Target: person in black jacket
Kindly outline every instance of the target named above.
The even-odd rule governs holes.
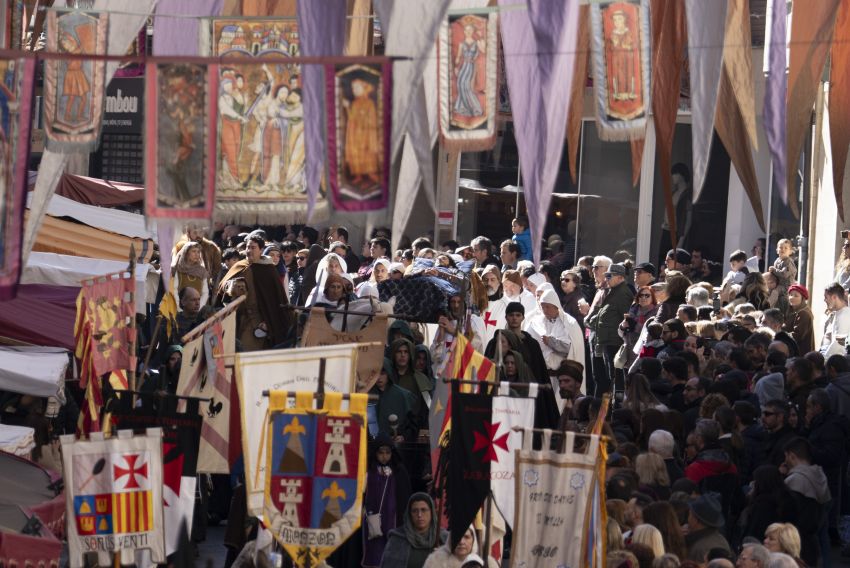
[[[763,445],[764,449],[764,462],[779,466],[784,462],[784,445],[795,436],[795,432],[788,424],[788,406],[785,401],[776,399],[768,401],[763,405],[761,413],[761,422],[767,434]]]
[[[749,502],[739,518],[738,535],[737,540],[742,540],[747,537],[751,537],[761,540],[768,526],[775,522],[793,522],[796,518],[796,512],[793,498],[784,483],[784,478],[776,466],[769,464],[765,464],[756,468],[753,477],[752,490],[747,497]]]
[[[822,467],[827,478],[829,490],[832,497],[832,506],[829,512],[829,525],[830,533],[834,540],[837,539],[838,512],[840,508],[842,483],[848,459],[847,445],[850,438],[850,421],[844,416],[831,412],[829,396],[825,389],[813,389],[810,394],[806,404],[806,413],[805,417],[807,437],[812,447],[813,463]]]

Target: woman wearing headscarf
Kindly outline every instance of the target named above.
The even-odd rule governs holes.
[[[375,568],[379,566],[391,531],[404,524],[404,510],[411,491],[408,472],[403,464],[392,440],[386,434],[379,434],[373,444],[368,466],[364,502],[364,508],[367,518],[363,521],[364,551],[362,566],[366,568]],[[380,534],[372,527],[379,522]]]
[[[172,270],[176,284],[174,293],[179,294],[184,288],[191,287],[198,291],[201,297],[200,302],[201,306],[207,305],[209,298],[209,273],[203,262],[201,245],[196,242],[187,242],[180,250],[172,262]]]
[[[477,553],[478,547],[477,535],[471,525],[464,534],[460,541],[453,547],[449,541],[429,555],[423,567],[424,568],[461,568],[465,566],[468,558],[473,557],[478,560],[481,560]]]
[[[307,297],[305,305],[309,307],[313,305],[325,302],[324,292],[328,278],[332,275],[341,276],[347,272],[347,265],[344,259],[335,253],[327,253],[318,263],[316,273],[316,284],[314,288]]]
[[[273,242],[267,245],[263,250],[262,255],[270,257],[276,269],[282,284],[285,290],[288,290],[288,273],[286,265],[282,256],[281,248],[277,243]]]
[[[433,369],[433,365],[430,350],[423,344],[415,344],[414,369],[427,377],[432,385],[432,391],[436,383],[436,381]]]
[[[520,302],[523,306],[527,315],[537,310],[537,306],[535,296],[529,291],[524,289],[521,274],[515,270],[506,270],[502,276],[503,298],[506,304],[512,302]]]
[[[485,356],[494,361],[498,362],[498,346],[497,341],[502,341],[501,345],[504,369],[508,370],[504,362],[507,354],[513,354],[517,374],[505,376],[502,380],[527,383],[535,382],[539,384],[552,385],[551,380],[539,347],[536,350],[536,357],[529,354],[529,346],[516,334],[509,330],[505,329],[497,331],[496,335],[485,350]],[[541,389],[535,401],[535,419],[534,427],[539,428],[555,428],[558,422],[560,413],[553,389]],[[538,359],[537,370],[526,362]],[[537,342],[529,337],[529,342],[537,346]],[[521,394],[526,394],[524,390]]]
[[[380,564],[381,568],[422,568],[431,552],[447,541],[447,533],[439,529],[439,520],[436,513],[433,501],[427,493],[418,492],[413,494],[410,498],[404,513],[403,526],[390,531],[387,544]]]
[[[539,342],[549,371],[557,369],[563,359],[569,359],[584,364],[584,339],[577,321],[562,310],[560,300],[554,290],[545,290],[540,298],[540,310],[527,317],[522,328]]]
[[[416,420],[417,426],[427,428],[428,420],[428,410],[430,403],[433,386],[431,382],[425,374],[415,370],[414,361],[415,351],[413,343],[404,337],[392,342],[390,346],[390,360],[393,366],[393,382],[413,395],[414,403],[411,410]]]

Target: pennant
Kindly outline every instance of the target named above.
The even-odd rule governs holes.
[[[711,2],[695,0],[686,0],[686,16],[689,42],[688,53],[690,76],[690,95],[692,115],[693,202],[697,202],[704,183],[709,160],[714,130],[714,120],[723,61],[724,45],[728,0],[715,0]]]
[[[579,150],[581,143],[581,134],[584,110],[584,94],[588,78],[588,64],[590,56],[590,34],[589,21],[590,17],[588,5],[581,5],[579,9],[578,31],[577,35],[575,67],[571,87],[570,103],[568,115],[567,138],[567,145],[569,160],[569,169],[571,178],[574,184],[578,184],[578,168],[577,164]]]
[[[566,439],[560,451],[550,451],[552,430],[544,430],[542,450],[532,450],[532,431],[525,430],[522,449],[516,453],[516,512],[511,550],[511,565],[532,567],[565,566],[581,566],[587,568],[602,568],[605,564],[605,527],[607,522],[604,494],[606,451],[599,435],[589,436],[585,445],[589,446],[584,454],[575,450],[576,433],[565,432]]]
[[[646,118],[649,107],[650,65],[649,0],[636,0],[600,4],[594,3],[591,7],[591,39],[597,128],[600,139],[606,141],[623,141],[643,137],[646,129]]]
[[[385,39],[385,55],[399,58],[393,62],[393,74],[391,156],[394,161],[401,148],[404,133],[408,130],[408,121],[412,112],[411,102],[423,79],[423,70],[428,60],[426,56],[433,48],[439,27],[444,18],[451,0],[431,0],[427,2],[401,3],[394,0],[375,0],[374,4],[375,12],[380,20]]]
[[[263,515],[263,495],[266,484],[266,427],[269,405],[269,396],[263,396],[263,390],[318,391],[321,363],[324,359],[324,392],[348,393],[354,392],[358,347],[355,343],[340,345],[237,353],[235,360],[236,380],[239,400],[248,512],[253,516]]]
[[[669,229],[673,248],[677,246],[678,236],[670,175],[672,146],[678,109],[678,102],[687,41],[684,4],[678,0],[653,0],[651,9],[653,44],[653,65],[652,104],[656,137],[656,150],[659,172],[663,188]]]
[[[724,51],[724,60],[718,99],[718,111],[715,116],[715,128],[721,141],[727,151],[747,194],[760,227],[765,231],[765,225],[760,193],[750,144],[754,134],[750,133],[747,114],[752,104],[753,88],[751,50],[747,46],[751,45],[750,20],[747,0],[730,0],[726,23],[728,44]],[[742,99],[742,93],[750,93],[749,100],[745,95]]]
[[[216,121],[211,119],[217,114],[217,98],[213,93],[217,92],[218,66],[186,63],[147,63],[146,68],[146,127],[147,149],[145,157],[146,181],[146,215],[153,218],[192,219],[210,219],[212,215],[215,183],[215,157]]]
[[[497,460],[491,463],[491,488],[496,506],[507,524],[513,528],[515,519],[515,452],[522,449],[522,432],[514,431],[515,427],[530,429],[534,427],[535,413],[535,398],[524,398],[508,396],[492,396],[492,422],[494,426],[499,425],[499,431],[508,433],[505,452],[497,452]]]
[[[0,152],[3,158],[0,162],[0,243],[0,301],[14,299],[22,269],[22,244],[27,185],[31,120],[35,66],[36,60],[28,57],[15,59],[0,58],[0,70],[4,79],[0,92]]]
[[[457,389],[452,394],[453,399],[451,440],[449,446],[449,458],[447,496],[449,511],[449,525],[451,532],[451,549],[455,547],[472,522],[485,499],[490,494],[491,474],[491,464],[501,459],[509,459],[507,441],[509,434],[499,423],[495,423],[492,414],[492,397],[488,395],[462,393]]]
[[[69,561],[71,568],[83,568],[85,553],[97,552],[102,556],[119,551],[121,564],[133,564],[135,551],[149,549],[152,562],[165,563],[165,556],[162,493],[163,480],[162,433],[159,428],[151,428],[143,435],[133,437],[129,431],[120,431],[118,436],[105,440],[102,435],[93,435],[91,440],[76,440],[72,434],[60,437],[63,457],[63,469],[65,488]]]
[[[231,413],[238,412],[238,404],[231,400],[232,392],[232,370],[225,366],[225,357],[236,352],[235,343],[236,313],[232,312],[222,319],[215,321],[199,336],[185,344],[177,389],[177,394],[182,396],[211,399],[198,408],[203,420],[197,470],[201,473],[229,473],[231,469],[231,445],[238,447],[239,433],[230,431]]]
[[[153,21],[154,30],[153,37],[153,53],[158,56],[181,55],[198,55],[198,38],[202,21],[200,17],[216,16],[220,13],[224,4],[224,0],[208,0],[204,2],[198,2],[194,0],[157,0],[157,14]],[[182,15],[189,16],[196,16],[196,18],[178,17]]]
[[[307,65],[303,70],[304,141],[305,153],[305,181],[308,198],[307,219],[311,218],[319,193],[325,161],[326,152],[322,116],[322,110],[325,106],[325,93],[322,83],[322,69],[315,65]],[[344,49],[346,16],[346,0],[326,0],[318,3],[313,0],[299,0],[296,11],[303,56],[322,56],[341,55]]]
[[[162,428],[163,482],[163,501],[167,556],[178,551],[181,526],[185,523],[188,531],[192,530],[195,498],[198,452],[203,419],[198,412],[198,400],[189,400],[185,413],[176,410],[177,398],[159,398],[154,395],[143,395],[139,406],[132,407],[133,397],[122,396],[118,407],[111,415],[117,430],[132,429],[138,434],[143,434],[146,428]]]
[[[498,34],[498,15],[494,12],[477,14],[473,13],[449,15],[440,27],[437,46],[438,62],[439,122],[441,142],[446,151],[483,151],[492,148],[496,140],[496,117]],[[472,0],[465,2],[452,2],[452,9],[458,9],[487,6],[487,0]]]
[[[299,30],[295,19],[279,18],[213,18],[208,32],[212,55],[222,57],[226,64],[220,65],[218,108],[220,124],[217,137],[216,218],[244,223],[288,223],[306,220],[308,207],[302,69],[298,64],[250,64],[251,57],[278,55],[294,58],[301,55]],[[314,210],[317,221],[327,216],[328,206],[325,198],[320,192]]]
[[[578,13],[578,1],[549,2],[544,0],[528,0],[526,10],[509,9],[517,4],[526,4],[521,0],[500,0],[499,5],[508,9],[501,14],[501,28],[519,156],[524,178],[524,191],[532,236],[533,258],[539,260],[541,243],[563,145],[574,64]]]
[[[773,183],[779,193],[783,203],[788,203],[787,184],[786,130],[787,68],[787,53],[786,49],[787,33],[787,0],[771,0],[772,15],[769,24],[771,44],[768,54],[768,66],[763,107],[763,119],[766,138],[772,161]],[[833,65],[832,72],[834,81],[836,69]],[[840,206],[838,214],[843,215]]]
[[[360,527],[362,515],[362,497],[365,486],[367,455],[366,408],[369,397],[365,394],[351,394],[347,410],[341,410],[342,393],[330,393],[326,395],[321,413],[313,410],[313,392],[297,392],[295,408],[287,408],[287,394],[283,391],[271,391],[267,426],[266,477],[263,514],[266,525],[297,566],[317,566]]]
[[[829,119],[833,172],[833,184],[836,200],[837,209],[840,219],[844,222],[844,207],[843,190],[848,150],[850,143],[850,130],[847,126],[850,122],[850,1],[843,0],[837,14],[831,54],[829,103]],[[781,179],[784,183],[785,177],[778,178],[774,165],[774,179]]]
[[[74,152],[90,152],[97,148],[100,133],[105,87],[106,61],[50,58],[44,61],[44,126],[48,149],[53,151]],[[91,12],[75,11],[62,13],[50,9],[47,15],[47,52],[72,55],[103,55],[107,53],[107,32],[109,17],[107,12]]]
[[[369,392],[374,385],[383,366],[385,345],[388,327],[386,315],[376,315],[366,327],[352,326],[355,331],[336,331],[328,322],[323,308],[313,307],[304,328],[301,339],[301,347],[326,346],[356,343],[360,345],[357,361],[355,391],[360,392]]]
[[[325,66],[329,179],[333,206],[338,211],[369,211],[387,208],[389,196],[390,111],[392,82],[390,76],[390,63],[360,63],[354,64],[329,65]]]

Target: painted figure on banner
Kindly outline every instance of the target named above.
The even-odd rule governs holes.
[[[602,16],[605,41],[605,54],[608,82],[608,115],[625,121],[644,113],[644,107],[640,59],[640,8],[638,4],[624,3],[614,3],[602,8]]]
[[[352,99],[342,98],[343,107],[347,110],[346,121],[344,161],[352,184],[362,189],[364,194],[379,184],[382,161],[382,154],[379,119],[376,100],[374,99],[375,85],[367,79],[358,77],[352,80],[350,84]]]
[[[90,120],[91,107],[88,103],[91,89],[92,62],[73,59],[63,61],[60,68],[61,88],[59,95],[59,108],[64,110],[60,113],[64,122],[71,125],[84,124]],[[58,24],[59,32],[59,52],[74,55],[94,53],[97,33],[97,19],[82,13],[72,14],[59,18]]]
[[[16,99],[15,76],[16,60],[5,60],[0,60],[0,71],[4,77],[3,84],[0,84],[0,237],[5,237],[8,224],[10,220],[6,217],[12,213],[11,201],[14,195],[13,185],[14,181],[13,176],[14,153],[17,140],[13,128],[17,126],[17,122],[13,115],[17,112],[18,104]],[[4,267],[6,259],[6,246],[0,246],[0,267]],[[6,78],[10,72],[12,80]]]
[[[228,60],[220,74],[219,111],[221,127],[217,145],[218,173],[216,181],[218,211],[233,215],[256,213],[271,214],[270,206],[277,208],[277,212],[296,211],[301,206],[306,210],[305,148],[300,65],[286,62],[262,64],[250,62],[253,57],[275,56],[296,57],[300,55],[298,30],[295,19],[253,19],[213,18],[212,23],[211,54]]]
[[[466,15],[454,20],[450,19],[451,51],[453,60],[452,71],[454,78],[451,95],[452,105],[451,126],[466,129],[475,128],[486,122],[485,72],[487,47],[486,42],[488,20],[485,16]]]
[[[507,81],[507,75],[504,55],[504,51],[502,47],[501,39],[499,39],[498,60],[498,112],[500,115],[507,116],[511,115],[511,109],[510,96]]]
[[[158,129],[161,137],[158,149],[158,162],[161,166],[158,183],[159,187],[158,200],[165,205],[178,205],[190,207],[205,199],[202,185],[197,181],[203,179],[203,168],[205,109],[206,70],[203,66],[192,64],[169,64],[160,67]]]

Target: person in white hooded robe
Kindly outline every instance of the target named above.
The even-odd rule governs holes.
[[[584,340],[580,326],[576,320],[562,309],[556,292],[550,288],[546,288],[541,295],[539,301],[540,309],[526,319],[522,328],[539,342],[548,369],[553,371],[559,368],[561,361],[567,359],[578,362],[584,366]],[[557,394],[558,385],[552,385]]]

